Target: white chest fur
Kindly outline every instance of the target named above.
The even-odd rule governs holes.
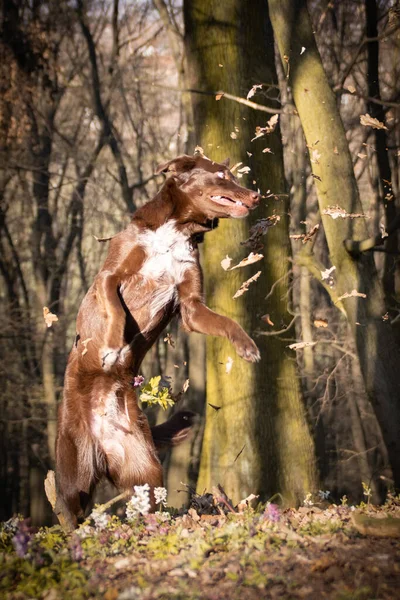
[[[160,282],[151,301],[150,310],[152,317],[170,301],[176,299],[176,286],[183,281],[185,272],[196,262],[192,249],[189,238],[181,232],[177,231],[175,221],[170,220],[154,231],[145,231],[139,235],[139,243],[144,249],[146,253],[146,259],[140,271],[143,277]]]

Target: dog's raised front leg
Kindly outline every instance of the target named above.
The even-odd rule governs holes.
[[[257,362],[260,358],[260,353],[255,343],[240,326],[234,321],[228,318],[218,314],[206,307],[202,299],[202,295],[201,272],[199,267],[186,272],[184,281],[178,287],[178,291],[181,309],[181,314],[184,326],[189,331],[193,331],[207,335],[227,337],[230,340],[239,356],[250,362]]]
[[[120,357],[124,344],[124,329],[126,320],[126,316],[118,294],[119,278],[116,274],[105,271],[98,274],[97,285],[97,289],[102,303],[106,318],[106,329],[103,346],[100,349],[100,359],[102,367],[107,370],[115,364]]]

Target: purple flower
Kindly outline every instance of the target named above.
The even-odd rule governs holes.
[[[267,504],[264,514],[267,519],[273,522],[277,522],[279,521],[281,516],[279,508],[276,504],[268,503]]]
[[[69,546],[71,554],[72,560],[78,562],[82,560],[84,555],[83,554],[83,549],[81,543],[81,541],[78,535],[73,535],[70,542]]]
[[[28,545],[32,538],[30,531],[30,528],[26,521],[21,521],[18,526],[18,530],[12,539],[12,542],[17,555],[21,558],[25,558],[28,552]]]
[[[133,386],[135,387],[138,387],[142,385],[144,381],[144,377],[140,375],[139,375],[135,377],[134,378]]]

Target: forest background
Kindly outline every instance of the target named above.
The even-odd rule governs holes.
[[[65,365],[74,336],[77,310],[108,250],[104,239],[125,228],[134,210],[152,197],[164,180],[154,174],[158,164],[197,147],[213,160],[229,157],[241,182],[263,194],[262,206],[246,221],[225,222],[207,237],[202,252],[208,305],[240,322],[261,347],[262,361],[252,366],[235,357],[227,341],[185,334],[174,321],[142,364],[145,379],[161,374],[177,395],[188,378],[190,386],[176,408],[189,408],[202,416],[190,441],[168,453],[164,462],[170,504],[179,506],[187,500],[188,488],[203,490],[219,483],[236,502],[253,492],[266,500],[279,493],[285,504],[301,504],[308,495],[328,490],[333,501],[346,495],[353,503],[367,496],[380,503],[391,488],[400,486],[400,326],[398,237],[400,130],[400,13],[398,4],[384,0],[247,2],[236,0],[171,2],[3,0],[0,78],[0,260],[1,486],[3,490],[0,519],[18,512],[40,524],[52,519],[43,484],[48,469],[53,467],[57,406],[61,398]],[[252,251],[264,255],[258,263],[226,272],[220,262],[229,254],[235,265]],[[261,274],[239,298],[232,298],[238,287],[261,270]],[[42,307],[48,307],[59,319],[47,328]],[[151,424],[166,419],[164,411],[147,410]]]

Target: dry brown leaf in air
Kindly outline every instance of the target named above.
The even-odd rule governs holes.
[[[189,379],[186,379],[182,387],[182,393],[186,393],[186,391],[187,391],[189,387],[190,381]]]
[[[264,153],[269,153],[273,154],[272,150],[268,147],[265,148],[261,151]]]
[[[225,364],[225,372],[229,375],[232,369],[233,363],[234,362],[232,358],[230,357],[229,356]]]
[[[314,320],[314,326],[317,328],[327,328],[328,326],[328,321],[324,319],[318,319]]]
[[[271,326],[274,326],[274,324],[271,319],[269,314],[266,314],[260,317],[262,321],[266,323]]]
[[[221,262],[221,267],[225,270],[229,270],[232,260],[227,254],[226,256]]]
[[[253,85],[251,89],[249,91],[247,95],[247,99],[249,100],[250,98],[254,96],[257,90],[258,89],[262,89],[262,84],[256,84],[258,85]]]
[[[197,145],[194,150],[194,154],[198,154],[202,156],[204,156],[204,151],[202,147],[198,145]]]
[[[336,266],[332,266],[332,267],[327,269],[323,271],[321,271],[321,276],[322,280],[326,280],[330,278],[332,273],[336,268]]]
[[[231,131],[230,135],[233,140],[236,140],[237,138],[237,133],[236,133],[233,131]]]
[[[357,157],[358,157],[363,160],[363,159],[367,158],[368,155],[367,154],[359,153],[358,152]]]
[[[261,275],[261,271],[258,271],[257,273],[242,284],[233,297],[234,299],[242,295],[246,292],[247,292],[251,283],[256,281],[259,277]]]
[[[251,169],[249,168],[251,167],[245,166],[241,168],[236,171],[241,174],[245,174],[249,173]]]
[[[298,342],[300,343],[295,343],[288,346],[290,348],[288,349],[296,350],[308,347],[312,347],[312,346],[316,345],[317,342]]]
[[[90,341],[92,341],[92,338],[88,338],[84,340],[81,343],[84,348],[81,355],[84,356],[88,351],[87,346]]]
[[[259,261],[260,260],[265,256],[262,254],[256,254],[252,252],[250,252],[250,254],[236,265],[230,268],[229,270],[233,270],[239,268],[244,267]]]
[[[357,213],[349,213],[344,209],[337,205],[335,206],[329,206],[325,209],[323,210],[323,214],[331,216],[333,219],[342,218],[369,218],[368,216],[363,214]]]
[[[357,290],[353,289],[350,293],[346,293],[339,297],[336,303],[346,298],[355,297],[367,298],[366,297],[368,296],[364,293],[358,292]]]
[[[355,94],[356,88],[354,86],[350,85],[348,85],[347,88],[348,91],[353,94],[354,92]]]
[[[310,231],[305,234],[303,239],[302,242],[303,244],[311,240],[312,236],[314,236],[319,229],[320,224],[319,226],[318,222]]]
[[[372,128],[379,129],[383,129],[387,130],[387,127],[382,122],[378,121],[378,119],[371,117],[368,113],[360,116],[360,121],[361,125],[366,126],[371,126]]]
[[[276,225],[280,220],[280,215],[272,215],[269,217],[258,220],[251,228],[250,231],[250,237],[240,244],[252,249],[253,251],[257,251],[263,247],[261,240],[261,237],[266,234],[267,230],[271,227]]]
[[[53,322],[57,322],[58,321],[58,317],[50,311],[48,307],[44,306],[46,307],[43,307],[43,315],[46,325],[48,328],[52,326]]]
[[[169,345],[173,348],[175,347],[175,343],[171,335],[172,334],[167,333],[163,341]]]
[[[224,93],[219,93],[217,94],[216,94],[215,98],[218,102],[224,95]]]
[[[256,127],[255,133],[255,137],[250,141],[253,141],[265,135],[272,133],[275,129],[277,125],[279,117],[279,114],[277,114],[272,116],[270,120],[267,123],[266,127]]]

